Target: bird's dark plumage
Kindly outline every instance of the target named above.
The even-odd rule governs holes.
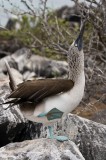
[[[5,103],[10,103],[19,104],[25,102],[30,102],[34,103],[33,102],[37,103],[42,101],[44,99],[51,96],[65,92],[66,92],[72,88],[74,84],[73,81],[69,80],[61,79],[42,79],[44,80],[39,80],[27,81],[22,83],[18,85],[17,89],[10,94],[8,98],[15,98],[12,100]]]

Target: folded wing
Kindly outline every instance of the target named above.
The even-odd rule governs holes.
[[[19,84],[17,89],[11,93],[8,97],[8,99],[11,98],[15,98],[12,100],[5,103],[9,103],[18,104],[25,102],[34,103],[38,103],[42,101],[42,100],[51,96],[53,96],[57,94],[62,94],[60,93],[66,92],[71,89],[72,89],[74,84],[73,81],[69,80],[61,79],[42,79],[44,80],[39,80],[27,81],[20,84]]]

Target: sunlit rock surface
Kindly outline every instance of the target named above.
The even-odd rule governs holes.
[[[69,141],[62,143],[55,140],[45,139],[35,139],[37,140],[26,141],[19,143],[12,143],[7,145],[7,146],[0,148],[0,160],[10,160],[8,159],[15,160],[85,160],[80,152],[78,148],[73,141]]]
[[[58,61],[50,59],[36,55],[32,54],[31,56],[31,52],[30,50],[26,48],[23,48],[18,50],[10,56],[7,56],[1,59],[0,62],[0,72],[6,72],[5,61],[6,60],[8,61],[10,66],[16,69],[24,75],[25,75],[26,71],[27,72],[31,72],[28,74],[35,73],[31,76],[40,77],[45,77],[49,78],[54,77],[59,77],[66,76],[68,71],[68,66],[67,62],[63,61]],[[26,79],[27,79],[26,75],[24,78],[26,77]]]
[[[68,116],[64,118],[64,120],[63,131],[66,132],[67,135],[78,145],[81,152],[86,160],[105,160],[106,158],[106,125],[101,124],[90,120],[85,119],[75,115],[69,114]]]

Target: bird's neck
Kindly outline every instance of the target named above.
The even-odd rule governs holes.
[[[73,80],[75,84],[76,83],[78,82],[78,84],[81,78],[81,76],[85,77],[84,72],[84,56],[83,52],[79,54],[78,53],[70,54],[68,56],[69,72],[69,79]]]

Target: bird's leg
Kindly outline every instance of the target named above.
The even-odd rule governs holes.
[[[68,141],[68,137],[66,136],[56,136],[55,139],[61,142]],[[62,116],[61,122],[62,128],[64,125],[64,120]]]
[[[61,142],[67,141],[68,139],[68,137],[64,136],[54,136],[53,133],[53,127],[52,126],[48,126],[49,132],[49,138],[51,139],[55,139]]]
[[[55,139],[61,142],[68,141],[68,137],[66,136],[56,136]]]
[[[49,138],[52,139],[54,138],[53,131],[53,126],[48,126],[49,132]]]

